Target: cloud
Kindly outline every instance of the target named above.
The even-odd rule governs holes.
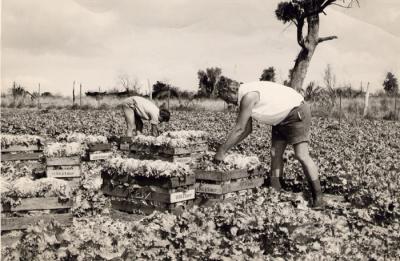
[[[74,56],[84,56],[95,55],[107,48],[101,40],[105,38],[106,32],[110,31],[113,18],[108,15],[104,15],[98,16],[92,12],[83,9],[79,6],[67,1],[63,1],[41,0],[39,5],[36,0],[6,0],[3,4],[3,10],[2,25],[3,37],[2,48],[11,48],[37,55],[52,53],[59,53]]]
[[[39,81],[45,83],[42,88],[70,94],[71,85],[74,80],[84,82],[84,88],[92,89],[114,87],[118,73],[123,72],[146,82],[167,79],[170,83],[186,89],[195,89],[197,85],[197,70],[212,66],[222,66],[223,74],[242,81],[252,81],[258,79],[263,69],[274,65],[279,73],[278,79],[285,80],[299,49],[295,37],[295,29],[276,20],[274,12],[278,1],[248,0],[191,1],[183,0],[120,0],[116,1],[102,0],[40,0],[5,0],[3,6],[2,86],[8,86],[14,79],[26,85],[35,87]],[[332,64],[340,81],[351,81],[358,84],[362,78],[379,83],[385,70],[400,71],[399,64],[396,54],[400,53],[398,38],[369,23],[349,15],[350,10],[329,9],[328,16],[322,18],[321,35],[339,34],[339,39],[319,45],[312,61],[307,80],[320,80],[327,62]]]

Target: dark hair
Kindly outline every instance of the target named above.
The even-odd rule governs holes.
[[[218,94],[219,98],[223,99],[224,100],[228,103],[232,103],[234,104],[238,101],[233,101],[231,98],[231,97],[233,93],[237,94],[240,85],[239,83],[235,81],[232,81],[227,84],[221,84],[219,87]]]
[[[160,115],[161,121],[168,122],[170,118],[170,112],[166,109],[161,108],[159,113]]]

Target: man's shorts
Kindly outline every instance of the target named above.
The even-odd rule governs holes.
[[[282,122],[277,125],[272,127],[272,140],[281,140],[285,141],[289,144],[293,145],[302,142],[309,142],[309,135],[311,123],[311,114],[310,105],[304,102],[297,107],[293,108],[288,115]]]
[[[128,97],[122,101],[122,105],[126,108],[129,108],[133,110],[134,112],[134,120],[137,121],[142,121],[141,117],[140,116],[137,111],[137,104],[135,100],[131,97]]]

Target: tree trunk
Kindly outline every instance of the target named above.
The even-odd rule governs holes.
[[[297,90],[302,88],[304,80],[306,76],[307,72],[311,59],[318,44],[319,36],[319,14],[307,17],[308,31],[307,36],[305,37],[303,46],[296,60],[293,68],[291,73],[290,86]]]

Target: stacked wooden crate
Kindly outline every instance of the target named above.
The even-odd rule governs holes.
[[[130,147],[132,142],[132,137],[125,136],[121,136],[119,139],[119,141],[118,146],[119,150],[124,151],[130,151]]]
[[[47,145],[44,152],[46,159],[46,176],[51,178],[55,178],[62,179],[69,181],[73,187],[78,186],[80,182],[82,168],[81,163],[81,157],[85,152],[84,148],[80,143],[76,142],[65,143],[55,142]]]
[[[19,135],[1,134],[1,161],[31,160],[39,160],[43,154],[44,141],[42,137],[31,135]]]
[[[86,159],[90,161],[103,160],[105,160],[111,157],[112,156],[111,145],[107,143],[91,143],[93,144],[88,144]]]
[[[28,226],[37,224],[41,220],[47,223],[53,220],[63,225],[68,225],[72,223],[72,215],[71,211],[72,205],[71,195],[72,195],[68,182],[57,179],[49,178],[44,178],[33,180],[29,177],[25,177],[7,181],[2,178],[1,183],[2,196],[1,201],[1,224],[2,240],[15,230],[25,230]],[[6,242],[13,243],[12,241]]]
[[[200,155],[208,150],[207,139],[207,133],[202,131],[170,131],[172,132],[167,132],[157,137],[143,136],[142,135],[134,137],[131,145],[132,157],[143,159],[158,159],[173,162],[186,163],[195,166]]]
[[[173,163],[157,160],[144,160],[115,158],[108,161],[102,172],[103,184],[102,189],[104,194],[111,197],[112,205],[115,209],[131,213],[140,214],[151,214],[154,210],[167,211],[178,214],[183,210],[191,207],[195,197],[195,175],[187,165],[178,163]]]
[[[99,135],[87,135],[83,133],[78,133],[75,132],[71,133],[65,133],[58,136],[57,139],[58,141],[72,143],[70,142],[75,142],[80,143],[84,150],[85,150],[85,154],[83,155],[83,159],[89,161],[104,160],[110,158],[112,154],[111,149],[111,144],[108,143],[107,137]]]
[[[226,160],[215,166],[211,161],[211,155],[208,154],[203,156],[199,165],[199,169],[195,170],[196,180],[196,191],[198,199],[197,203],[212,203],[215,201],[220,201],[229,199],[235,197],[239,194],[263,185],[265,177],[265,171],[263,171],[257,158],[236,154],[228,155]],[[204,158],[209,158],[205,160]]]

